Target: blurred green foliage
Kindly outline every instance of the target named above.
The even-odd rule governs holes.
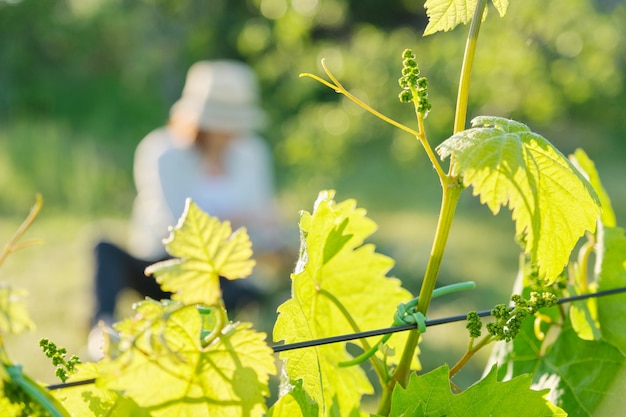
[[[429,78],[433,110],[426,121],[429,138],[436,144],[450,135],[461,59],[467,28],[423,38],[421,34],[427,21],[421,0],[250,0],[239,2],[219,0],[0,0],[0,187],[0,214],[22,213],[30,205],[35,191],[43,192],[49,210],[74,211],[89,214],[127,214],[134,194],[131,174],[133,149],[145,134],[165,121],[171,104],[179,97],[187,67],[196,60],[227,57],[247,60],[261,78],[265,106],[273,123],[263,132],[274,148],[280,189],[305,196],[307,205],[320,188],[345,189],[366,207],[390,207],[422,205],[439,186],[415,139],[391,128],[313,80],[298,78],[300,72],[322,73],[319,60],[324,57],[330,70],[356,95],[402,123],[413,124],[412,109],[397,102],[402,50],[414,49],[423,74]],[[626,147],[622,138],[626,128],[625,108],[626,40],[626,3],[614,0],[513,0],[506,18],[500,19],[491,7],[479,41],[471,89],[470,117],[481,114],[511,117],[530,125],[567,153],[582,145],[596,161],[624,159]]]

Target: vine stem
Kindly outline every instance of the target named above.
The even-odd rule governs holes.
[[[473,345],[473,339],[465,354],[461,358],[449,371],[449,378],[452,378],[479,350],[486,346],[493,341],[493,336],[490,334],[485,336],[475,345]]]
[[[454,134],[464,130],[466,122],[471,72],[473,64],[478,36],[487,0],[478,0],[471,23],[465,49],[458,91],[454,127]]]
[[[425,315],[431,302],[452,222],[459,198],[463,188],[456,177],[445,176],[443,181],[444,185],[440,213],[435,238],[420,291],[417,311]],[[388,415],[390,409],[391,393],[398,382],[403,388],[407,386],[411,366],[420,335],[419,330],[410,331],[399,363],[396,371],[385,388],[378,412],[379,415]]]
[[[420,291],[417,311],[425,315],[431,302],[442,260],[449,233],[456,208],[462,189],[459,183],[447,184],[443,192],[442,201],[438,223],[435,238]],[[403,356],[396,373],[397,380],[404,386],[408,380],[408,373],[420,333],[416,330],[411,332],[414,336],[409,338]]]
[[[435,237],[420,292],[417,311],[426,315],[436,283],[444,251],[454,215],[463,186],[455,174],[455,167],[451,162],[448,175],[440,176],[443,191],[441,208]],[[487,0],[478,0],[467,39],[460,78],[455,115],[454,134],[465,130],[469,93],[470,77],[480,28]],[[420,336],[419,330],[412,330],[408,336],[402,356],[395,373],[386,387],[379,409],[379,415],[388,415],[390,408],[391,395],[396,383],[406,388],[410,371],[410,368]]]
[[[421,288],[417,307],[417,311],[425,315],[432,299],[436,294],[435,286],[452,222],[460,194],[463,189],[458,183],[456,186],[448,186],[449,193],[444,193],[439,222],[437,229],[436,239],[435,239],[427,267],[423,283]],[[469,283],[458,283],[457,285],[465,287]],[[476,284],[471,282],[472,287]]]
[[[417,112],[417,118],[419,129],[419,133],[417,137],[421,143],[438,176],[442,187],[444,186],[446,180],[444,179],[448,176],[444,172],[435,155],[427,139],[425,131],[424,122],[424,114]]]
[[[18,245],[19,241],[37,217],[43,205],[43,199],[41,195],[37,193],[36,197],[36,201],[29,213],[9,242],[5,246],[0,254],[0,267],[10,254],[18,250],[31,245],[41,243],[41,240],[31,240]]]

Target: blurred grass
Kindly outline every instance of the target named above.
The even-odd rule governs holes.
[[[76,130],[61,122],[49,120],[15,122],[5,124],[0,132],[0,187],[3,191],[0,195],[0,216],[17,215],[31,206],[33,197],[37,193],[42,194],[46,202],[46,211],[58,213],[74,213],[89,216],[123,212],[127,210],[134,195],[130,169],[135,143],[118,144],[102,142],[89,135]]]

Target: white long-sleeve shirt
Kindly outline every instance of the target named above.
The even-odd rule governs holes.
[[[191,198],[201,210],[222,220],[230,220],[234,228],[245,225],[252,239],[255,251],[272,245],[275,221],[274,210],[274,187],[272,158],[269,148],[264,140],[252,134],[234,138],[228,145],[225,155],[223,175],[209,175],[206,163],[194,146],[181,147],[173,136],[175,132],[167,128],[161,128],[152,132],[141,141],[135,152],[134,173],[136,187],[138,193],[134,203],[129,240],[129,249],[135,256],[147,259],[159,259],[166,255],[162,241],[169,233],[169,227],[175,225],[183,211],[186,199]]]

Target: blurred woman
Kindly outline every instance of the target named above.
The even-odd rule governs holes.
[[[256,78],[249,67],[239,61],[200,61],[189,68],[181,98],[171,107],[169,124],[150,132],[138,146],[135,153],[134,172],[137,194],[133,207],[130,233],[127,251],[110,242],[100,242],[95,248],[95,307],[93,323],[104,321],[107,325],[113,321],[117,297],[125,288],[131,288],[143,295],[158,299],[167,297],[153,278],[144,276],[144,268],[167,257],[162,240],[169,235],[169,226],[175,225],[183,211],[186,199],[190,198],[205,212],[222,220],[229,220],[234,228],[245,225],[252,240],[255,253],[276,250],[280,242],[274,206],[274,185],[271,153],[267,143],[254,132],[263,125],[266,116],[259,106],[259,92]],[[227,309],[233,310],[259,298],[259,292],[246,280],[222,280],[223,296]],[[90,353],[93,344],[90,334]]]

